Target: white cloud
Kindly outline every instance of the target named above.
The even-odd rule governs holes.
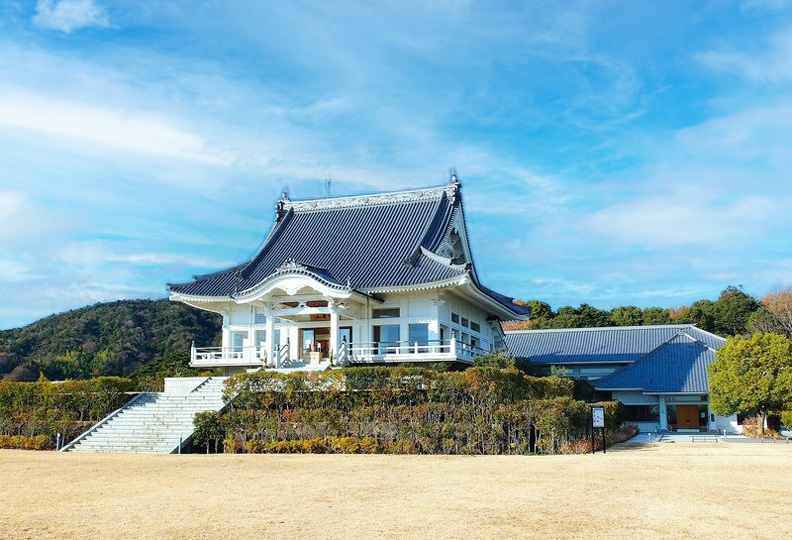
[[[770,37],[766,44],[765,50],[754,54],[732,49],[710,51],[696,55],[697,60],[713,71],[732,73],[753,81],[764,83],[786,82],[792,79],[792,34],[788,28]]]
[[[712,201],[702,190],[690,189],[680,189],[672,193],[628,200],[597,211],[585,220],[583,229],[591,233],[604,235],[617,242],[651,249],[716,242],[724,245],[735,239],[758,234],[762,224],[771,220],[774,213],[779,207],[779,203],[770,198],[759,196],[747,197],[731,202]]]
[[[200,136],[172,125],[167,119],[148,113],[63,100],[20,92],[2,92],[0,96],[0,126],[31,131],[89,143],[93,145],[114,146],[128,151],[196,161],[212,165],[229,165],[232,160],[230,156],[208,147],[206,140]]]
[[[96,5],[94,0],[38,0],[36,7],[37,12],[33,19],[33,23],[39,26],[63,32],[67,34],[80,29],[90,27],[108,27],[110,23],[106,11],[101,7]]]

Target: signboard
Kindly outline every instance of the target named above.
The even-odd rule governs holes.
[[[592,407],[592,428],[605,428],[605,415],[603,407]]]

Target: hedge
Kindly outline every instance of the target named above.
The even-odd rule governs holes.
[[[195,422],[197,431],[193,441],[209,450],[222,436],[226,451],[290,453],[300,452],[471,454],[559,453],[568,442],[587,438],[589,431],[589,404],[572,398],[574,384],[572,380],[556,376],[532,377],[517,369],[473,368],[460,372],[440,372],[423,368],[373,367],[289,374],[266,372],[239,374],[227,380],[226,399],[230,404],[226,413],[198,415]],[[618,429],[619,404],[606,402],[606,417],[610,430]]]
[[[62,433],[66,443],[83,431],[118,408],[130,398],[133,384],[129,379],[114,377],[100,377],[95,379],[67,381],[60,383],[52,383],[45,380],[34,382],[18,382],[0,381],[0,435],[9,436],[35,437],[42,436],[47,438],[50,447],[54,447],[57,433]]]
[[[52,445],[50,439],[47,435],[27,436],[14,436],[0,435],[0,448],[7,449],[41,450],[52,449]]]

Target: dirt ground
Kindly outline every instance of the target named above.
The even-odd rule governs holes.
[[[697,445],[663,444],[610,452],[604,455],[508,457],[317,455],[108,455],[44,452],[0,451],[0,539],[113,539],[368,538],[460,538],[627,539],[650,538],[697,539],[792,538],[792,444]]]

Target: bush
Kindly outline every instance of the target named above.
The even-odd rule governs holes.
[[[572,399],[574,381],[560,376],[532,377],[515,368],[476,367],[462,372],[439,372],[422,368],[363,367],[311,373],[285,374],[266,372],[240,374],[228,379],[226,397],[231,406],[222,415],[227,450],[282,453],[343,453],[506,454],[537,452],[557,453],[566,442],[587,437],[590,415],[587,403]],[[609,430],[619,429],[619,405],[615,402],[604,403]]]
[[[45,435],[30,436],[14,436],[0,435],[0,448],[7,449],[41,450],[45,450],[53,448],[49,437]]]
[[[48,439],[50,447],[54,446],[57,433],[63,433],[64,443],[77,436],[88,427],[117,409],[131,397],[132,382],[128,379],[113,377],[102,377],[93,379],[52,383],[42,379],[36,382],[27,383],[0,381],[0,435],[29,437],[44,436]]]

